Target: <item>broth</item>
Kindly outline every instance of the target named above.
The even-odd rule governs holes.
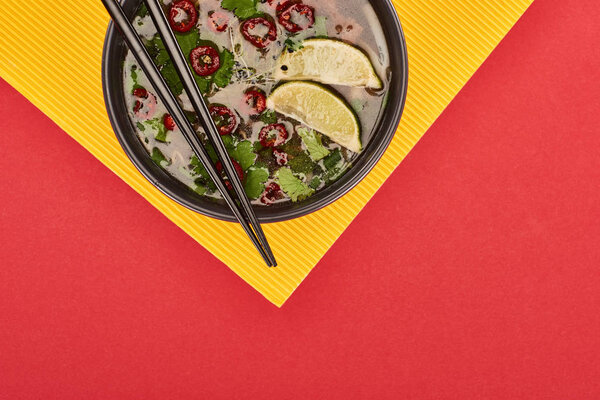
[[[314,9],[314,21],[301,12],[294,13],[289,21],[296,25],[291,29],[306,28],[293,33],[283,26],[275,8],[277,0],[259,2],[254,10],[272,24],[261,22],[252,24],[221,7],[222,0],[203,0],[194,2],[198,20],[188,32],[176,34],[185,54],[201,51],[194,66],[196,80],[205,97],[248,194],[254,204],[263,205],[289,201],[300,201],[338,180],[351,166],[358,154],[346,149],[324,135],[291,118],[264,108],[264,99],[280,84],[271,77],[277,61],[283,51],[291,52],[301,47],[304,40],[316,37],[340,40],[359,48],[367,55],[384,87],[378,90],[338,85],[324,85],[328,90],[344,99],[357,116],[361,129],[362,143],[367,145],[385,106],[390,79],[388,50],[380,23],[368,0],[332,0],[326,1],[304,0],[301,4]],[[129,116],[138,136],[154,161],[174,177],[202,196],[221,198],[177,127],[173,122],[129,50],[123,63],[123,87]],[[215,162],[216,157],[196,119],[192,108],[145,7],[141,7],[132,23],[143,38],[150,53],[205,144]],[[321,146],[322,158],[315,160],[307,145],[306,132]],[[190,13],[178,12],[170,22],[180,27],[190,22]],[[277,173],[282,168],[290,169],[293,182],[282,182]],[[172,4],[189,3],[181,0],[173,2],[165,0],[164,5],[166,16],[173,15]],[[205,77],[198,75],[198,70],[209,74]],[[276,39],[271,35],[273,26],[276,31]],[[216,58],[220,65],[214,65]]]

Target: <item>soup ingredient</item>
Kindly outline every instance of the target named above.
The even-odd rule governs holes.
[[[217,71],[220,66],[220,62],[219,53],[213,47],[209,46],[200,46],[193,49],[190,54],[190,60],[193,68],[196,73],[201,76],[206,76],[211,75]]]
[[[286,193],[294,202],[302,200],[310,196],[314,193],[314,189],[311,188],[307,185],[300,179],[294,175],[291,169],[284,167],[279,170],[276,174],[276,179],[282,191]]]
[[[276,147],[282,145],[287,139],[289,135],[284,125],[279,123],[275,123],[266,126],[262,128],[259,134],[259,138],[260,142],[263,147]]]
[[[265,189],[263,194],[260,199],[261,203],[267,205],[271,205],[276,201],[283,198],[283,194],[279,185],[275,182],[271,182]]]
[[[283,151],[277,149],[273,149],[273,155],[275,158],[278,165],[282,166],[287,164],[288,162],[288,154]]]
[[[244,94],[243,99],[241,103],[241,108],[243,112],[249,115],[258,115],[264,112],[266,108],[266,96],[262,90],[258,89],[248,89]]]
[[[231,183],[226,176],[226,175],[223,174],[224,168],[220,160],[216,162],[215,167],[219,173],[223,175],[225,182],[225,184],[229,190],[232,190],[233,188]],[[236,173],[241,181],[243,181],[244,177],[244,171],[239,163],[232,159],[231,160],[235,169]]]
[[[321,136],[316,133],[315,131],[304,128],[298,128],[297,132],[306,146],[311,159],[314,161],[318,161],[324,158],[330,154],[329,150],[323,146]]]
[[[256,6],[257,4],[257,0],[223,0],[221,4],[223,8],[234,12],[237,17],[241,19],[249,18],[258,13]]]
[[[223,32],[227,29],[229,21],[229,17],[223,12],[216,11],[209,14],[209,27],[212,31],[217,32]]]
[[[241,31],[244,38],[257,48],[264,48],[277,39],[277,31],[274,23],[266,18],[260,17],[256,17],[244,21],[241,26]]]
[[[294,3],[287,6],[286,5],[292,2],[288,2],[283,5],[284,9],[279,14],[279,22],[287,31],[294,33],[310,28],[315,23],[314,13],[314,9],[307,5],[299,3]]]
[[[376,89],[382,89],[382,83],[375,71],[372,64],[367,55],[357,48],[344,42],[330,39],[309,39],[302,42],[302,48],[292,52],[285,51],[278,59],[274,74],[275,79],[282,80],[311,80],[327,84],[334,84],[346,86],[365,87]]]
[[[152,159],[157,165],[162,166],[167,166],[171,163],[158,148],[154,147],[152,151],[151,157]]]
[[[284,8],[290,4],[290,0],[267,0],[267,2],[271,8],[275,8],[278,13],[282,11]]]
[[[276,88],[267,99],[267,107],[294,119],[315,130],[327,136],[333,141],[358,154],[362,149],[360,124],[355,114],[349,105],[341,98],[329,90],[316,83],[300,81],[291,81]]]
[[[166,114],[164,117],[163,122],[166,129],[166,130],[171,131],[175,130],[176,126],[176,125],[171,115],[170,114]]]
[[[209,111],[218,129],[220,136],[228,135],[233,132],[237,124],[237,120],[235,115],[233,111],[227,107],[215,105],[211,105],[209,108]]]
[[[148,119],[152,117],[156,111],[157,103],[156,97],[143,88],[135,88],[132,93],[135,99],[133,110],[136,117],[142,120]]]
[[[169,21],[172,28],[176,31],[182,33],[190,31],[198,22],[198,13],[193,2],[189,0],[178,0],[172,4],[169,13]]]
[[[269,178],[269,170],[264,167],[260,167],[252,166],[248,171],[245,179],[244,186],[245,191],[247,195],[250,199],[258,199],[263,193],[265,189],[265,184]]]

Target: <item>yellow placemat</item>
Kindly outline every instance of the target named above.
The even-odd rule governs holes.
[[[264,226],[280,265],[277,269],[266,269],[254,251],[242,252],[223,245],[216,237],[231,237],[234,242],[251,244],[237,225],[213,220],[196,214],[178,205],[163,195],[140,175],[122,151],[111,129],[103,103],[101,73],[102,47],[109,17],[98,0],[69,1],[52,1],[34,5],[30,2],[0,1],[0,75],[102,162],[169,218],[226,264],[242,278],[277,306],[281,306],[345,229],[524,12],[534,0],[393,0],[407,37],[410,70],[408,96],[404,115],[397,134],[385,155],[369,176],[356,188],[342,199],[323,210],[301,219]],[[294,246],[289,246],[288,238],[293,238]]]

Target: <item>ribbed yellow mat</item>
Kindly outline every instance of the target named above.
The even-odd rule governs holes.
[[[243,279],[277,306],[281,306],[345,229],[524,12],[534,0],[393,0],[407,36],[410,69],[409,90],[405,111],[400,127],[389,149],[371,174],[356,188],[341,200],[319,212],[297,220],[264,226],[280,265],[277,269],[267,269],[254,251],[238,251],[223,245],[216,237],[233,237],[233,242],[248,243],[247,250],[251,245],[241,229],[235,224],[221,222],[200,216],[178,205],[164,196],[140,175],[122,151],[111,129],[103,103],[101,73],[102,46],[109,18],[99,0],[55,1],[39,3],[0,0],[0,75],[38,107],[76,140],[169,218],[226,264]],[[294,237],[294,246],[289,246],[288,238]]]

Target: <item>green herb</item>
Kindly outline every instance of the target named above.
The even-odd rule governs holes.
[[[323,160],[323,163],[326,170],[330,170],[337,166],[337,165],[341,160],[342,159],[340,150],[338,148]]]
[[[302,152],[297,155],[289,158],[288,163],[293,172],[307,174],[312,172],[315,166],[315,164],[307,152]]]
[[[194,48],[195,48],[199,45],[200,37],[199,31],[197,29],[193,29],[186,33],[176,33],[177,41],[181,48],[184,55],[188,56]]]
[[[160,142],[167,143],[167,136],[168,132],[164,125],[161,125],[158,130],[158,132],[155,136],[155,140]]]
[[[211,88],[211,79],[194,74],[194,77],[197,85],[200,91],[200,92],[204,94],[209,92]]]
[[[174,95],[180,95],[183,91],[183,85],[181,82],[173,64],[169,62],[162,67],[161,72],[162,75]]]
[[[327,26],[327,18],[323,16],[318,16],[315,18],[315,22],[313,26],[315,30],[315,36],[320,38],[324,38],[328,37]]]
[[[257,156],[254,152],[253,146],[250,141],[243,141],[239,143],[233,149],[229,150],[229,153],[232,158],[239,163],[243,170],[247,170],[251,166],[253,165],[255,161]]]
[[[138,15],[142,17],[147,15],[148,13],[148,11],[146,5],[143,3],[142,3],[138,12]]]
[[[248,171],[245,179],[244,188],[246,193],[250,199],[257,199],[263,192],[265,187],[265,183],[269,177],[269,172],[267,168],[262,167],[258,167],[252,166]]]
[[[288,168],[280,168],[276,174],[276,178],[282,190],[295,202],[302,200],[310,196],[314,193],[314,189],[313,189],[308,186],[301,180],[294,175],[292,171]]]
[[[260,116],[260,120],[267,125],[276,123],[277,121],[277,117],[275,111],[271,110],[265,110]]]
[[[311,181],[309,185],[312,189],[318,189],[321,184],[321,180],[319,177],[315,176]]]
[[[154,147],[152,151],[151,157],[154,162],[158,165],[164,167],[170,165],[171,162],[164,155],[158,148]],[[167,165],[163,165],[164,162]]]
[[[337,149],[323,160],[323,164],[326,170],[322,176],[328,183],[330,183],[338,179],[344,174],[349,166],[349,164],[341,164],[340,161],[342,161],[342,155],[339,149]]]
[[[163,66],[170,62],[170,58],[160,35],[156,35],[151,42],[154,47],[154,51],[153,56],[155,63],[159,66]]]
[[[291,36],[286,39],[284,43],[288,52],[293,52],[301,49],[304,48],[303,44],[303,40],[298,38],[295,36]]]
[[[226,87],[231,81],[233,75],[234,57],[232,53],[229,50],[225,49],[220,53],[220,67],[214,74],[212,80],[215,85],[221,88]]]
[[[221,140],[222,140],[228,152],[233,151],[235,147],[234,140],[232,136],[230,135],[224,135],[226,136],[221,136]]]
[[[137,128],[141,131],[144,132],[148,127],[155,131],[155,140],[166,143],[167,141],[167,136],[168,132],[161,118],[153,118],[155,119],[145,121],[141,123],[139,122],[136,123]]]
[[[132,65],[131,68],[130,73],[132,81],[132,90],[143,88],[139,83],[138,69],[136,65]]]
[[[229,10],[234,12],[237,17],[243,19],[249,18],[257,13],[257,0],[222,0],[221,6],[225,9]]]
[[[192,168],[192,172],[197,176],[199,176],[199,178],[195,180],[195,183],[200,186],[201,185],[205,185],[212,191],[216,190],[216,186],[209,176],[208,172],[198,158],[194,155],[190,160],[190,164]]]
[[[321,135],[317,134],[314,130],[309,130],[305,128],[299,128],[297,131],[299,135],[302,139],[307,148],[311,158],[314,161],[318,161],[322,159],[330,154],[329,150],[323,146],[322,142]]]
[[[196,184],[196,185],[193,190],[194,190],[194,192],[200,195],[204,195],[208,190],[207,186],[201,185]]]
[[[303,152],[302,145],[302,141],[299,135],[292,135],[292,137],[285,143],[281,146],[279,148],[283,151],[289,155],[294,156],[296,156],[302,152]]]

